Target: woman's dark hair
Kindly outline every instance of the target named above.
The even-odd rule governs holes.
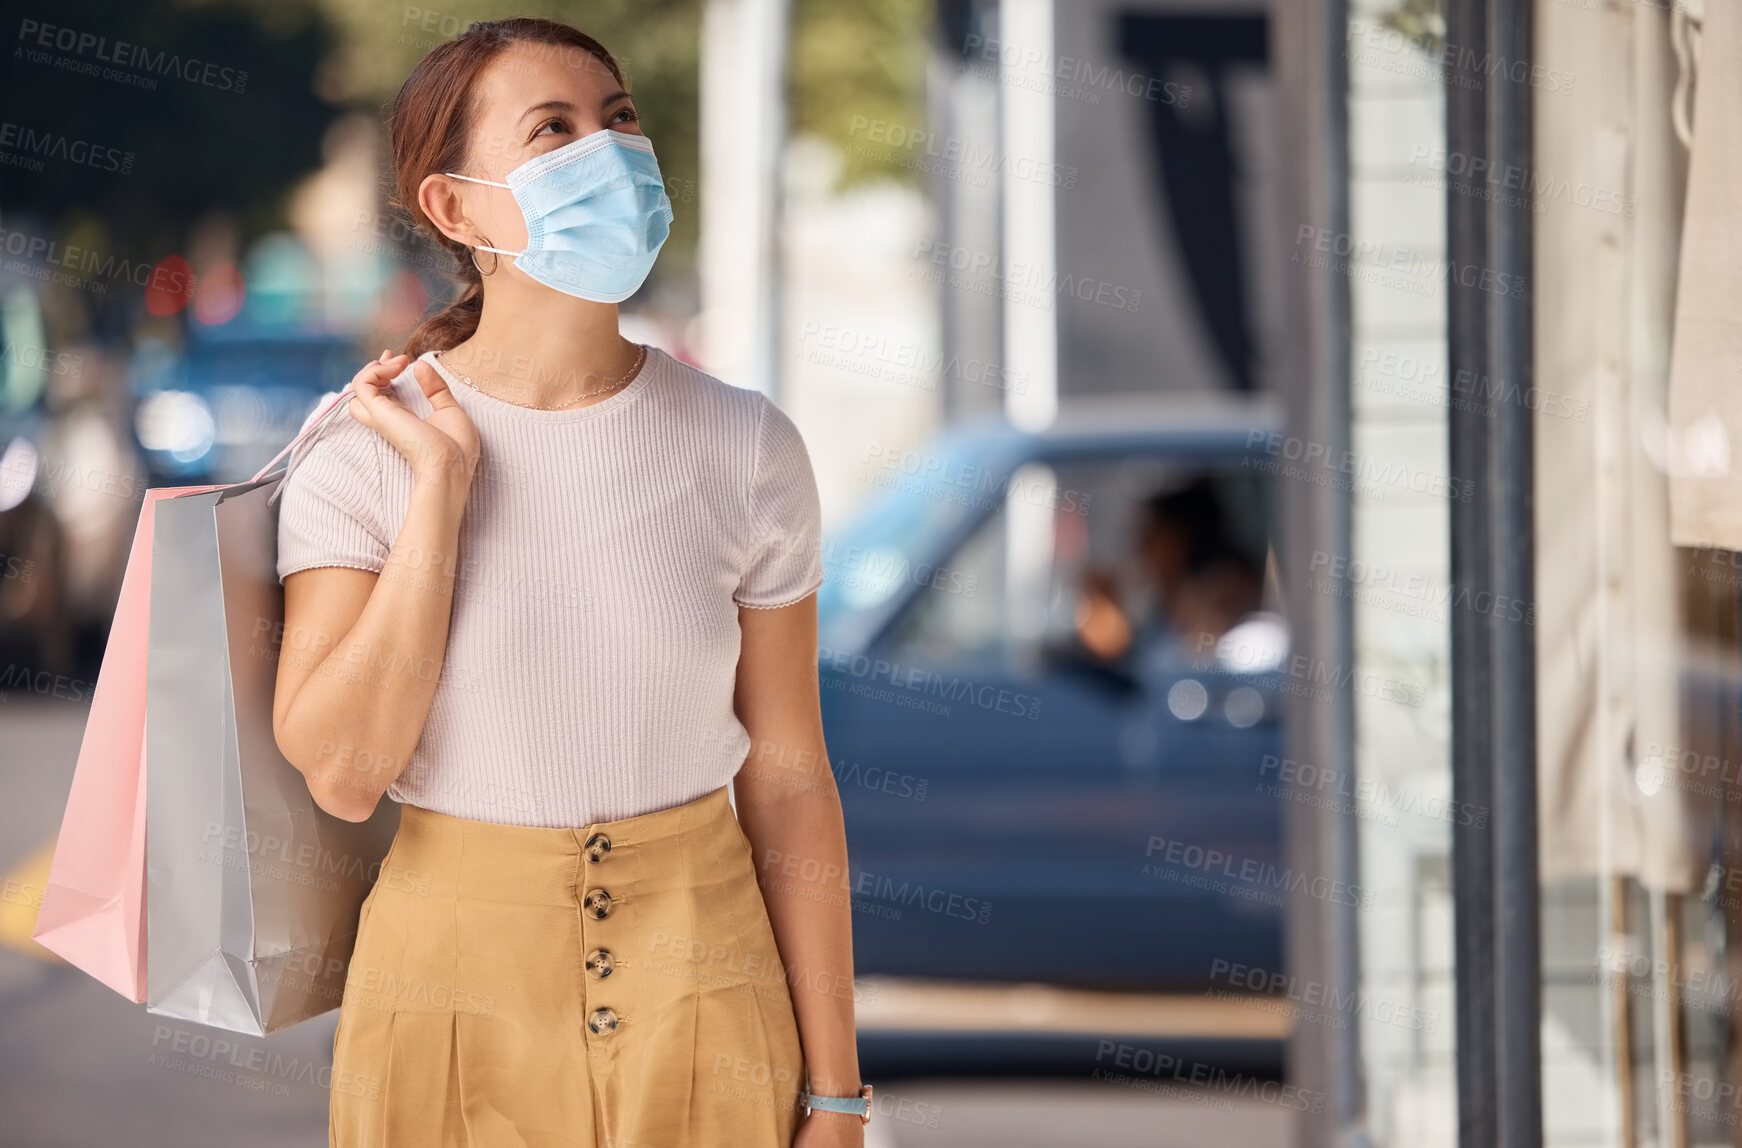
[[[514,42],[543,45],[563,59],[588,66],[603,65],[623,88],[627,87],[621,68],[607,49],[595,39],[568,25],[537,17],[473,23],[462,35],[431,50],[411,72],[394,101],[390,123],[390,140],[395,169],[395,189],[391,204],[408,214],[414,225],[455,256],[455,275],[463,286],[459,297],[415,328],[404,351],[414,358],[429,350],[446,350],[469,338],[477,328],[482,308],[482,278],[474,262],[472,249],[441,234],[418,205],[418,188],[430,174],[464,170],[474,117],[472,90],[479,75],[498,53]]]

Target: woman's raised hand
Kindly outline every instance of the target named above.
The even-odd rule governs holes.
[[[419,483],[449,481],[468,487],[479,459],[480,445],[476,429],[438,372],[426,362],[417,362],[413,369],[415,379],[433,408],[428,417],[417,417],[391,393],[391,382],[403,371],[409,359],[405,354],[390,355],[384,350],[382,357],[360,370],[351,382],[350,416],[377,431],[407,459]]]

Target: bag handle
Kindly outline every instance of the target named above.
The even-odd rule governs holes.
[[[283,459],[308,438],[329,418],[334,411],[343,407],[351,396],[350,383],[348,382],[333,400],[311,420],[305,426],[287,445],[253,476],[250,482],[257,482],[266,476],[281,459]],[[288,461],[286,467],[287,472],[289,468]]]

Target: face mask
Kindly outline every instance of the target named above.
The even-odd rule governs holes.
[[[482,246],[478,249],[515,257],[517,267],[537,281],[572,296],[607,303],[622,302],[641,287],[667,237],[673,214],[649,139],[605,128],[514,168],[504,184],[445,172],[453,178],[510,189],[522,211],[528,232],[527,248],[520,253]]]

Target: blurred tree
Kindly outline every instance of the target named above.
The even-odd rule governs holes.
[[[919,170],[895,162],[902,153],[867,139],[866,122],[882,120],[915,133],[927,130],[926,71],[934,12],[934,0],[795,0],[789,71],[790,131],[817,135],[839,148],[844,162],[838,178],[842,188],[880,177],[924,184]]]
[[[216,208],[236,218],[242,243],[283,225],[287,197],[297,181],[320,166],[323,135],[346,104],[383,115],[407,73],[428,50],[477,20],[531,14],[573,21],[608,45],[622,61],[669,180],[676,216],[670,252],[681,265],[692,260],[699,215],[699,33],[703,0],[600,0],[585,6],[548,0],[478,0],[441,9],[372,0],[209,0],[63,0],[51,8],[16,0],[0,0],[5,25],[15,30],[0,131],[0,210],[7,220],[34,219],[55,238],[103,245],[105,256],[152,262],[181,248],[191,222]],[[794,0],[790,82],[792,130],[822,136],[842,149],[844,186],[882,175],[912,181],[917,174],[854,131],[856,116],[923,129],[929,0]]]
[[[440,8],[382,4],[375,0],[319,0],[346,34],[324,90],[333,97],[374,107],[383,115],[412,67],[434,46],[459,34],[474,21],[532,15],[570,22],[603,42],[622,62],[670,186],[676,218],[664,262],[692,266],[699,219],[699,68],[701,15],[705,0],[600,0],[584,5],[543,0],[473,0]],[[853,151],[852,122],[856,114],[923,128],[925,68],[931,0],[794,0],[789,80],[792,131],[814,133],[836,144],[845,155],[844,185],[881,174],[911,181],[917,177],[878,147]]]
[[[0,0],[0,22],[13,36],[0,118],[0,210],[9,229],[27,218],[64,243],[70,230],[107,244],[101,255],[150,263],[179,250],[194,219],[216,209],[235,217],[244,238],[283,226],[287,196],[297,179],[320,165],[322,137],[340,109],[316,93],[312,80],[333,46],[333,32],[311,0],[129,0],[60,0],[52,5]]]
[[[1379,14],[1380,26],[1399,32],[1422,50],[1431,55],[1438,55],[1444,50],[1445,22],[1440,0],[1398,0],[1395,7]]]

